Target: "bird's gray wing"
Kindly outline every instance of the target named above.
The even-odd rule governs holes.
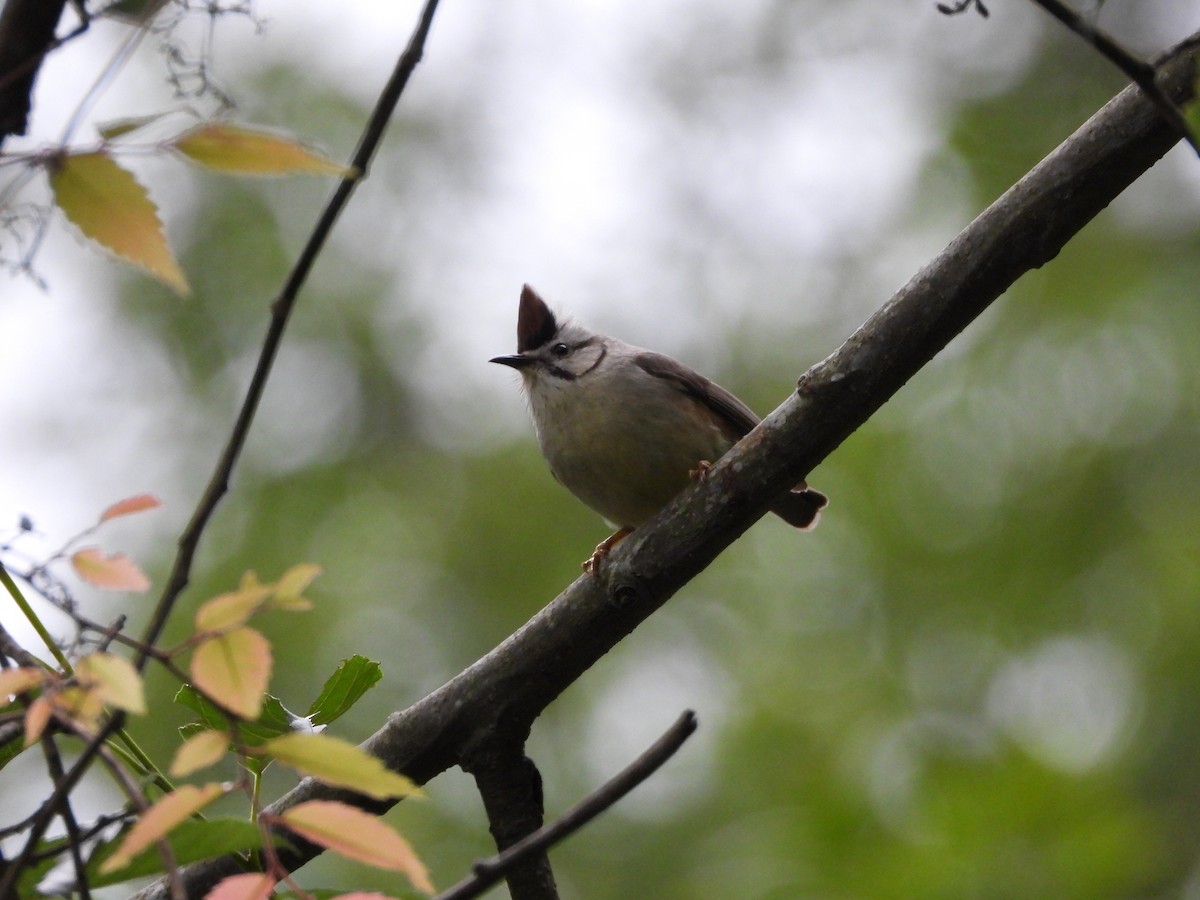
[[[667,380],[675,385],[681,391],[697,400],[719,417],[727,426],[736,439],[741,438],[757,425],[760,419],[747,405],[727,390],[672,358],[652,351],[640,351],[635,358],[635,363],[650,375]]]

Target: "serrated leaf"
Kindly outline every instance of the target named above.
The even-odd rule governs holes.
[[[345,713],[370,689],[382,678],[380,664],[358,654],[342,661],[338,668],[326,681],[319,696],[313,701],[307,713],[313,725],[327,725]]]
[[[254,722],[239,722],[239,737],[248,746],[259,745],[272,738],[292,731],[291,722],[294,718],[273,695],[267,694],[264,698],[261,714]],[[225,712],[205,698],[190,685],[184,685],[175,696],[175,702],[198,713],[204,727],[214,730],[225,730],[229,725],[229,717]]]
[[[263,744],[261,750],[276,760],[333,786],[344,787],[377,799],[421,794],[420,790],[410,779],[386,768],[380,759],[364,751],[354,744],[327,734],[293,733],[278,737]]]
[[[218,171],[246,175],[326,174],[346,177],[354,171],[322,155],[285,136],[262,130],[216,122],[200,126],[184,133],[170,143],[176,150],[192,161]]]
[[[225,757],[231,736],[225,732],[205,729],[187,738],[175,753],[168,771],[171,776],[181,778],[214,764]]]
[[[50,168],[49,179],[56,203],[70,221],[85,235],[119,257],[143,269],[180,294],[188,295],[189,288],[167,242],[156,207],[132,173],[122,167],[108,154],[102,151],[67,155],[58,158]]]
[[[101,515],[99,521],[104,522],[117,517],[124,516],[159,507],[163,504],[154,494],[144,493],[118,501],[106,508]]]
[[[435,891],[428,877],[428,871],[406,840],[382,820],[350,805],[336,801],[309,801],[288,809],[281,817],[289,828],[314,843],[332,850],[348,858],[380,868],[404,873],[418,890],[431,894]]]
[[[124,554],[106,555],[100,548],[92,547],[76,551],[70,558],[73,567],[79,576],[95,587],[107,590],[118,590],[143,592],[149,589],[151,582],[134,562]]]
[[[185,820],[226,792],[227,786],[220,784],[209,784],[202,786],[185,785],[164,796],[139,816],[118,847],[101,865],[99,870],[100,874],[109,874],[127,866],[133,858]]]
[[[193,652],[190,669],[193,683],[229,711],[243,719],[252,720],[257,718],[262,708],[263,697],[270,678],[272,661],[270,644],[261,633],[248,627],[242,627],[205,640]]]
[[[81,658],[75,666],[76,677],[83,683],[94,683],[94,688],[103,702],[135,714],[144,715],[146,711],[142,678],[132,664],[124,658],[113,654],[98,652]]]

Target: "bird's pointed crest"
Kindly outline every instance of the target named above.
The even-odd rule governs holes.
[[[523,287],[520,298],[518,322],[518,353],[523,353],[537,348],[548,342],[558,330],[558,323],[553,313],[541,298],[527,283]]]

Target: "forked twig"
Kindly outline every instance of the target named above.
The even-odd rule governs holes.
[[[616,776],[586,797],[553,822],[534,832],[494,857],[473,864],[474,875],[436,896],[433,900],[465,900],[479,896],[500,881],[510,869],[531,856],[545,851],[577,831],[601,813],[613,806],[633,789],[648,778],[672,757],[697,728],[697,720],[694,712],[688,709],[655,743]]]

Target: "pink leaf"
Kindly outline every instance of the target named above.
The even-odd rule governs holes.
[[[201,787],[186,785],[164,796],[142,813],[116,850],[100,867],[101,874],[107,874],[123,868],[139,853],[151,844],[164,837],[170,830],[226,792],[227,786],[213,783]]]
[[[143,592],[149,589],[151,582],[134,562],[122,553],[107,557],[99,548],[92,547],[78,551],[71,556],[71,562],[79,576],[92,585],[101,589]]]
[[[264,900],[271,896],[276,882],[272,876],[259,873],[249,873],[226,877],[215,885],[205,896],[204,900]]]
[[[104,510],[100,517],[100,522],[104,522],[116,517],[128,515],[150,509],[156,508],[162,505],[160,500],[152,494],[146,493],[133,496],[114,503]]]
[[[351,859],[381,868],[406,874],[415,887],[424,892],[432,894],[434,890],[425,867],[406,840],[382,820],[355,807],[336,801],[308,801],[292,808],[280,816],[289,828],[309,840]]]
[[[247,720],[255,720],[261,711],[262,701],[271,674],[272,660],[270,644],[258,631],[246,626],[205,640],[192,654],[191,675],[196,686],[229,711]]]

